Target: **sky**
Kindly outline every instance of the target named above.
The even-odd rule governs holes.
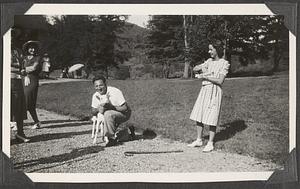
[[[147,23],[149,19],[149,15],[130,15],[128,19],[128,22],[133,23],[141,27],[147,28],[146,27]],[[48,16],[49,22],[52,23],[52,20],[50,16]]]
[[[128,19],[128,22],[133,23],[137,25],[145,28],[149,19],[149,15],[130,15]]]

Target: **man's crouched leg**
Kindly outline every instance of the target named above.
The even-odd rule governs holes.
[[[124,114],[120,112],[113,110],[106,110],[104,114],[104,135],[108,137],[108,141],[106,145],[108,148],[108,146],[112,146],[116,144],[118,139],[116,138],[115,134],[117,129],[120,124],[128,120],[130,116],[131,115]]]

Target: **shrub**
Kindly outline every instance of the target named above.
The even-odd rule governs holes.
[[[119,65],[119,68],[114,68],[110,69],[109,74],[109,75],[112,79],[123,80],[130,78],[130,73],[129,66],[123,65]]]
[[[235,55],[234,54],[231,58],[230,64],[231,64],[230,70],[231,70],[230,76],[251,76],[270,75],[274,73],[272,73],[273,63],[273,59],[265,59],[259,58],[252,61],[250,63],[249,59],[246,66],[245,64],[244,67],[242,62],[241,62],[239,57]]]

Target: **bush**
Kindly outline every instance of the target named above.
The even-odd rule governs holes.
[[[131,66],[130,73],[131,79],[137,79],[141,77],[142,77],[143,73],[144,65],[142,64],[139,64]]]
[[[101,70],[94,70],[96,71],[92,71],[92,75],[96,76],[97,75],[102,75],[106,77],[107,75],[105,71]]]
[[[230,63],[231,64],[230,71],[231,71],[230,76],[253,76],[270,75],[274,73],[272,72],[273,66],[273,59],[268,59],[268,60],[260,58],[255,60],[251,62],[248,62],[247,65],[243,66],[243,64],[240,60],[239,56],[233,55],[232,55]]]
[[[162,78],[163,76],[163,66],[160,64],[137,64],[131,66],[130,73],[131,79],[145,79]],[[185,65],[178,63],[172,63],[170,67],[169,77],[167,78],[178,78],[182,77],[183,73],[183,66]]]
[[[109,77],[113,78],[111,79],[124,80],[130,78],[130,73],[129,66],[123,65],[119,65],[119,68],[112,68],[109,72]]]
[[[183,71],[176,71],[178,72],[171,73],[169,76],[169,78],[182,78],[183,76]]]

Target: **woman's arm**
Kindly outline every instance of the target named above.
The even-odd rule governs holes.
[[[28,66],[25,67],[25,71],[28,73],[29,73],[33,72],[37,70],[40,63],[40,57],[38,56],[34,57],[32,57],[34,58],[30,60],[33,61],[34,61],[32,65]]]
[[[22,67],[21,66],[22,60],[23,62],[22,56],[21,52],[20,54],[18,50],[14,49],[13,49],[11,53],[12,58],[11,59],[11,67],[18,68]]]
[[[219,71],[219,77],[215,78],[217,77],[211,77],[213,76],[203,74],[203,79],[211,82],[217,85],[222,85],[228,72],[230,64],[227,62],[229,61],[223,60],[223,64],[221,69]]]
[[[194,72],[199,72],[200,71],[205,72],[207,68],[207,66],[208,62],[212,59],[209,59],[204,62],[200,64],[195,66],[193,69]]]
[[[35,72],[33,71],[37,70],[37,68],[39,64],[39,62],[37,61],[35,62],[34,63],[32,66],[29,66],[25,67],[26,72],[28,73]]]
[[[198,72],[198,71],[202,70],[202,64],[198,65],[196,65],[193,69],[194,72]]]
[[[220,73],[218,78],[209,76],[206,76],[202,74],[200,74],[200,80],[201,78],[203,79],[211,82],[217,85],[222,85],[225,79],[225,75],[221,74]]]
[[[19,62],[13,62],[12,60],[11,65],[11,67],[16,68],[20,68],[20,66]]]

